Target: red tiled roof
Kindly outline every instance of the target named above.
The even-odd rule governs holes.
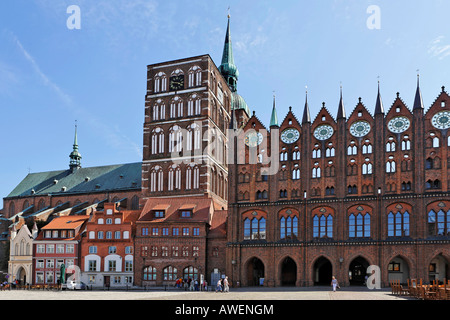
[[[212,199],[206,198],[189,198],[189,203],[186,203],[187,198],[149,198],[147,201],[138,220],[140,222],[144,221],[148,222],[185,221],[210,223],[210,216],[213,209],[213,203]],[[153,218],[152,211],[159,210],[163,210],[160,208],[165,208],[165,218]],[[192,209],[193,213],[192,218],[182,218],[180,211]]]
[[[80,226],[89,219],[89,216],[60,216],[62,217],[57,217],[47,224],[46,226],[42,227],[42,230],[46,230],[51,229],[49,230],[66,229],[75,229]]]
[[[226,236],[226,223],[228,214],[228,210],[219,210],[215,211],[211,222],[211,226],[210,231],[208,235],[210,237],[222,237]]]

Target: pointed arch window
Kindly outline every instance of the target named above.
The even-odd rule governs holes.
[[[295,180],[299,180],[300,178],[300,170],[299,168],[295,168],[294,170],[293,168],[292,175],[292,179]]]
[[[298,217],[296,216],[291,217],[291,216],[286,217],[282,216],[280,220],[280,239],[285,239],[294,238],[298,237]]]
[[[169,152],[181,152],[182,150],[182,145],[183,141],[182,132],[181,128],[179,126],[175,125],[170,129],[169,134]]]
[[[396,237],[409,236],[410,234],[409,229],[410,231],[410,226],[409,224],[410,220],[410,216],[408,211],[403,212],[405,213],[397,212],[395,213],[391,211],[388,215],[388,236],[391,237]]]
[[[163,181],[164,183],[163,176],[163,171],[161,167],[157,166],[151,170],[150,177],[150,191],[152,192],[163,191]]]
[[[371,175],[372,173],[373,166],[372,163],[368,162],[367,162],[368,160],[366,159],[366,164],[365,162],[362,166],[362,174],[365,175]]]
[[[446,212],[442,209],[436,214],[435,210],[431,210],[428,214],[428,234],[431,236],[449,236],[450,234],[450,210]]]
[[[316,238],[332,238],[333,236],[333,216],[331,215],[326,216],[325,214],[319,216],[315,215],[313,218],[313,237]]]
[[[165,73],[161,72],[157,74],[154,79],[154,92],[156,93],[163,92],[167,91],[167,77]]]
[[[386,152],[395,152],[396,150],[396,145],[395,141],[393,141],[394,138],[393,137],[389,137],[389,141],[386,144]]]
[[[347,151],[347,155],[357,155],[357,147],[358,146],[354,145],[354,141],[352,141],[350,146],[348,146]]]
[[[404,151],[409,151],[411,148],[411,141],[409,140],[409,136],[407,135],[405,135],[401,143],[401,150]]]
[[[355,238],[370,237],[370,225],[371,217],[369,213],[364,213],[360,212],[356,214],[352,213],[349,217],[349,237],[351,238]]]
[[[394,160],[390,160],[386,162],[386,173],[395,173],[396,171],[396,162]]]
[[[266,219],[263,217],[259,219],[255,217],[250,220],[251,219],[247,218],[244,221],[244,240],[261,240],[266,239]]]
[[[326,150],[326,156],[327,158],[332,157],[336,156],[335,155],[335,148],[333,147],[328,147]]]
[[[366,142],[362,147],[362,154],[372,154],[372,146],[367,139]]]

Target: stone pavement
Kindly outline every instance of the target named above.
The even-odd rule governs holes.
[[[178,300],[182,301],[209,300],[289,300],[396,300],[403,301],[410,300],[413,298],[393,296],[389,288],[378,290],[370,290],[365,287],[349,287],[340,289],[336,292],[332,292],[330,287],[317,287],[305,288],[283,287],[281,288],[241,288],[237,289],[231,288],[229,293],[202,292],[182,291],[172,289],[168,291],[159,290],[145,291],[129,290],[131,291],[105,291],[101,290],[85,291],[34,291],[22,290],[0,291],[0,300]]]

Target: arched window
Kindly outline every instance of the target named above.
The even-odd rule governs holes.
[[[366,237],[370,237],[370,222],[371,218],[369,213],[364,213],[360,212],[357,214],[352,213],[349,217],[349,236],[350,238],[359,237],[357,238]]]
[[[364,144],[362,147],[362,154],[372,154],[372,145],[370,144]]]
[[[405,136],[404,139],[405,140],[402,140],[401,146],[401,150],[403,151],[407,151],[411,149],[411,143],[409,139],[407,137],[409,136]]]
[[[431,210],[428,214],[428,234],[431,236],[446,236],[450,235],[450,210],[446,212],[442,209],[436,214],[434,210]]]
[[[41,199],[38,204],[38,210],[41,210],[45,208],[46,204],[45,205],[45,200],[43,199]]]
[[[149,266],[147,267],[145,267],[143,271],[143,280],[146,281],[156,281],[157,279],[157,270],[155,267]]]
[[[152,154],[164,153],[164,131],[160,128],[158,127],[152,130],[151,141],[151,150]]]
[[[244,240],[251,240],[266,239],[266,219],[262,217],[263,218],[257,219],[259,218],[255,217],[251,219],[251,220],[247,218],[244,220]]]
[[[281,217],[280,222],[280,239],[285,239],[294,238],[298,237],[298,217],[296,216],[290,217],[292,216],[287,216],[289,217]]]
[[[408,211],[405,211],[405,213],[397,212],[396,213],[390,212],[388,215],[388,236],[391,237],[395,237],[410,236],[409,232],[410,228],[409,223],[409,215]]]
[[[170,266],[169,266],[163,269],[163,280],[168,281],[175,281],[177,278],[177,268]]]
[[[335,155],[335,149],[334,147],[330,147],[326,149],[326,155],[327,159],[329,157],[334,157]]]
[[[312,176],[313,180],[315,178],[320,178],[321,176],[321,168],[319,167],[314,167],[312,170]]]
[[[358,192],[357,190],[357,186],[355,185],[351,186],[353,185],[349,185],[348,188],[348,194],[357,194]]]
[[[159,72],[154,78],[154,92],[156,93],[161,92],[165,92],[167,89],[167,76],[163,72]]]
[[[392,152],[396,151],[396,143],[394,141],[390,141],[386,143],[386,152]],[[392,139],[391,137],[390,139]]]
[[[333,187],[326,187],[325,191],[325,195],[335,195],[335,188]]]
[[[300,160],[300,151],[294,151],[292,154],[292,160],[297,161],[295,160]],[[287,153],[285,153],[286,161],[287,159]]]
[[[362,166],[362,174],[364,175],[368,175],[372,174],[372,167],[373,167],[371,163],[364,163]]]
[[[175,125],[169,131],[169,152],[181,152],[182,150],[183,139],[182,132],[181,128],[179,126]]]
[[[300,179],[300,170],[299,168],[295,168],[292,173],[292,178],[293,180],[297,180]]]
[[[151,170],[150,179],[150,191],[153,192],[159,191],[163,191],[163,171],[161,167],[157,166]]]
[[[14,216],[15,212],[15,203],[13,202],[11,202],[9,206],[9,217],[10,217]]]
[[[357,153],[357,147],[353,144],[349,146],[348,145],[347,154],[348,155],[356,155]]]
[[[395,173],[396,171],[396,162],[394,160],[390,160],[386,162],[386,173]]]
[[[313,218],[313,237],[316,238],[332,238],[333,236],[333,217],[334,216],[330,215],[327,216],[323,214],[324,215],[317,216],[319,215],[315,215]]]
[[[320,158],[321,158],[321,150],[318,148],[314,148],[316,149],[313,149],[312,153],[312,157],[313,159]]]
[[[198,278],[198,269],[193,267],[194,266],[190,266],[183,269],[183,279],[188,280],[186,279],[192,278],[190,279],[197,280]]]
[[[440,147],[440,143],[439,138],[435,136],[432,141],[433,141],[433,148],[437,148]]]

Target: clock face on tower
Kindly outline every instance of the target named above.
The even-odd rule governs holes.
[[[410,125],[410,121],[408,118],[404,117],[395,117],[397,118],[393,118],[388,124],[388,128],[391,132],[396,133],[402,133],[409,129]]]
[[[255,147],[261,144],[263,140],[263,136],[261,133],[253,131],[252,131],[246,135],[244,141],[247,146],[251,147]]]
[[[368,122],[364,121],[357,121],[350,126],[350,133],[355,137],[363,137],[367,135],[370,132],[371,128],[370,124]]]
[[[184,75],[180,75],[176,76],[172,76],[170,79],[170,85],[169,83],[170,90],[175,91],[180,90],[184,88]]]
[[[450,128],[450,111],[443,111],[438,113],[432,118],[432,120],[431,121],[433,126],[438,129],[444,130]]]
[[[334,133],[334,129],[329,125],[321,125],[315,129],[314,134],[315,138],[319,140],[326,140],[330,138]]]
[[[283,131],[281,135],[281,139],[284,143],[289,144],[295,143],[299,138],[300,136],[300,134],[298,130],[291,128]]]

